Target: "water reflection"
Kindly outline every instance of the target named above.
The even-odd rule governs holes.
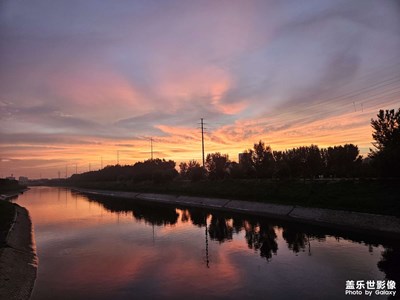
[[[256,223],[256,224],[249,222],[249,226],[245,226],[246,234],[245,236],[247,241],[248,247],[251,249],[260,250],[260,256],[265,258],[268,262],[272,258],[272,254],[276,255],[278,250],[278,245],[276,241],[277,235],[273,226],[265,222]]]
[[[39,274],[32,299],[130,299],[134,298],[159,299],[187,298],[234,299],[348,299],[344,294],[345,280],[376,280],[389,279],[399,281],[399,272],[396,268],[399,264],[400,246],[392,241],[338,231],[230,213],[194,208],[167,206],[91,195],[85,196],[65,189],[47,188],[34,188],[18,199],[18,203],[28,208],[33,219],[40,263]]]
[[[382,258],[378,263],[378,267],[381,271],[385,273],[385,278],[389,280],[394,280],[399,286],[400,282],[400,273],[399,269],[400,263],[400,247],[399,243],[394,245],[390,246],[384,250],[382,254]],[[397,299],[399,298],[399,294],[396,298]],[[399,291],[399,287],[397,287],[398,292]]]
[[[379,269],[387,274],[387,278],[398,278],[400,272],[396,269],[400,264],[400,246],[398,242],[367,235],[350,233],[332,229],[320,228],[313,226],[294,224],[249,216],[245,216],[234,213],[211,211],[205,209],[176,207],[165,205],[131,201],[124,199],[118,199],[95,195],[83,195],[90,201],[95,201],[111,212],[132,212],[133,217],[137,220],[142,220],[154,226],[174,225],[179,222],[184,223],[189,222],[198,227],[206,227],[208,238],[219,243],[228,242],[233,239],[233,235],[245,231],[245,238],[248,248],[253,250],[268,261],[272,261],[273,255],[278,255],[277,230],[282,230],[282,237],[285,241],[289,250],[296,254],[300,252],[307,252],[308,255],[312,255],[311,241],[325,242],[328,237],[334,237],[335,241],[347,240],[367,246],[369,252],[380,245],[387,247],[382,254],[382,259],[378,265]]]

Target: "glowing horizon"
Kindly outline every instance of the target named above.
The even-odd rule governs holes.
[[[372,0],[363,1],[362,7],[355,1],[328,1],[293,3],[286,1],[244,1],[189,3],[182,1],[166,1],[160,4],[149,1],[134,1],[130,3],[100,3],[90,0],[80,3],[40,0],[25,3],[6,0],[0,6],[0,36],[4,42],[0,56],[0,161],[1,177],[13,175],[34,178],[56,178],[59,171],[62,177],[78,172],[98,169],[102,166],[117,164],[117,150],[120,164],[130,164],[150,158],[150,137],[154,138],[154,157],[169,159],[179,162],[194,159],[201,162],[201,137],[198,123],[202,117],[206,123],[206,153],[219,152],[228,154],[231,160],[237,161],[237,155],[262,140],[275,151],[314,144],[322,148],[349,143],[357,145],[364,156],[372,146],[372,131],[370,121],[382,109],[399,109],[400,100],[400,5],[394,0],[383,3]]]

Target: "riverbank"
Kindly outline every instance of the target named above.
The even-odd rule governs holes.
[[[4,201],[0,201],[2,216],[4,213],[4,219],[2,219],[2,229],[3,233],[0,248],[0,299],[29,299],[35,282],[37,271],[37,259],[36,250],[33,233],[33,226],[28,211],[24,208],[18,205]],[[16,196],[14,195],[7,195],[10,197]]]
[[[240,179],[227,179],[223,180],[204,180],[193,182],[186,180],[178,180],[162,183],[155,183],[151,181],[138,182],[126,180],[91,182],[71,182],[69,186],[92,189],[109,190],[129,192],[152,193],[213,198],[220,198],[286,205],[312,207],[316,208],[340,210],[395,216],[400,217],[400,195],[398,191],[400,180],[396,179],[338,179],[304,180]]]
[[[207,208],[247,214],[251,215],[264,216],[290,221],[305,223],[356,232],[360,232],[392,238],[396,239],[400,239],[400,218],[393,216],[329,209],[304,207],[296,205],[285,205],[277,204],[225,199],[174,195],[164,194],[144,193],[117,191],[111,191],[94,189],[72,188],[72,190],[85,194],[89,194],[114,197],[126,199],[130,201],[146,201],[171,205]]]
[[[6,240],[6,236],[7,236],[15,217],[16,212],[14,204],[5,200],[10,200],[18,197],[18,195],[26,190],[26,188],[20,189],[19,187],[17,190],[7,191],[0,189],[1,194],[0,195],[0,247],[4,247]]]

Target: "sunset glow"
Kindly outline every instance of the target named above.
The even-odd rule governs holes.
[[[26,2],[6,0],[0,4],[0,36],[2,41],[0,53],[0,176],[21,176],[49,178],[64,177],[113,164],[130,164],[150,158],[150,137],[153,141],[155,157],[169,159],[179,162],[194,159],[201,162],[201,136],[199,126],[200,118],[204,118],[206,130],[205,148],[207,153],[215,152],[228,153],[231,160],[237,161],[238,154],[260,140],[277,150],[313,144],[323,147],[351,143],[358,145],[362,155],[366,155],[372,145],[370,121],[380,109],[400,108],[400,7],[398,1],[351,1],[303,1],[295,2],[277,1],[161,1],[101,2],[92,0],[79,2],[35,0]]]

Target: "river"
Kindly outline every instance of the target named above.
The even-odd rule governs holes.
[[[398,243],[366,235],[355,234],[263,218],[198,209],[138,203],[104,197],[80,195],[68,189],[49,187],[34,187],[19,197],[15,202],[27,208],[32,218],[39,262],[38,274],[31,300],[46,299],[224,299],[348,299],[365,297],[345,296],[346,290],[366,292],[371,291],[373,296],[367,298],[385,299],[389,296],[375,296],[376,291],[396,291],[396,287],[391,289],[377,289],[377,283],[399,283],[400,248]],[[351,290],[352,280],[355,290]],[[368,280],[370,289],[366,287]]]

